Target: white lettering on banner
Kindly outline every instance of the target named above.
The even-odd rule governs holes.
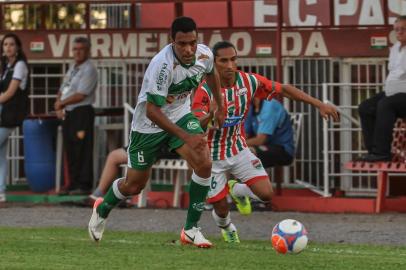
[[[74,40],[78,37],[86,37],[87,39],[87,35],[85,34],[71,34],[69,37],[69,57],[73,57],[73,48]]]
[[[340,18],[343,16],[352,16],[356,13],[358,5],[358,0],[348,0],[344,3],[340,3],[342,2],[339,0],[334,0],[334,5],[335,17],[334,19],[335,25],[341,25],[341,23]]]
[[[364,0],[362,5],[360,14],[359,23],[361,25],[369,25],[380,24],[384,24],[384,21],[383,12],[380,0]]]
[[[317,16],[311,15],[307,15],[306,13],[306,17],[304,21],[301,20],[300,15],[300,2],[302,1],[296,0],[290,0],[289,13],[290,24],[293,26],[313,26],[317,24]],[[312,5],[317,4],[317,0],[306,0],[306,5]]]
[[[115,57],[125,56],[128,57],[136,57],[137,55],[137,34],[133,33],[128,34],[127,39],[125,42],[122,34],[116,33],[112,35],[113,45],[112,56]]]
[[[406,1],[404,0],[399,0],[395,1],[388,1],[388,7],[389,11],[399,15],[406,14]],[[390,24],[394,24],[397,17],[395,16],[389,16],[389,22]]]
[[[67,38],[68,38],[67,34],[61,34],[59,38],[59,43],[56,39],[56,38],[55,34],[49,34],[48,37],[49,42],[53,57],[62,57],[66,46]]]
[[[109,50],[111,47],[111,38],[109,34],[93,34],[91,35],[90,35],[92,55],[95,57],[100,57],[98,56],[105,57],[110,57],[110,53]]]
[[[302,38],[299,32],[282,32],[282,55],[287,56],[299,56],[302,50]],[[288,45],[293,45],[291,46]]]
[[[220,32],[221,31],[214,31],[210,38],[208,45],[211,48],[218,42],[223,40],[223,38]]]
[[[166,46],[169,42],[169,35],[166,33],[160,33],[159,36],[159,50],[160,50]],[[200,36],[200,33],[199,34]]]
[[[251,35],[247,32],[234,32],[236,33],[232,33],[230,37],[230,42],[234,44],[236,48],[237,54],[240,56],[247,56],[251,52],[252,46],[252,40]],[[241,44],[242,44],[242,46],[238,46]]]
[[[313,56],[317,55],[322,56],[327,56],[329,55],[326,44],[325,43],[324,38],[321,32],[312,32],[307,45],[304,55],[307,56]]]
[[[277,25],[276,20],[277,12],[277,4],[265,4],[263,0],[256,0],[258,1],[254,1],[254,26],[266,26],[273,27]],[[274,22],[266,22],[265,19],[266,16],[272,16],[276,17]]]
[[[139,36],[139,57],[152,57],[156,54],[157,50],[157,46],[158,46],[157,42],[148,41],[155,37],[155,41],[156,39],[156,34],[148,33],[140,33]]]

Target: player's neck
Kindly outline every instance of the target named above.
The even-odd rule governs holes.
[[[221,78],[221,87],[226,88],[228,88],[233,87],[236,81],[236,76],[236,75],[229,78]]]

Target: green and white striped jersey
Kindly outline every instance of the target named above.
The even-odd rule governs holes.
[[[197,88],[205,74],[212,73],[214,66],[214,58],[210,49],[206,46],[202,44],[198,44],[194,63],[187,65],[182,64],[177,58],[170,43],[160,51],[151,61],[145,73],[141,89],[135,109],[132,122],[132,130],[142,133],[155,133],[164,131],[146,117],[146,101],[150,102],[160,107],[162,111],[168,118],[171,122],[175,123],[185,115],[191,111],[191,105],[190,96],[193,90]]]

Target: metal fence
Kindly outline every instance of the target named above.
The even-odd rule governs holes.
[[[334,59],[330,58],[320,59],[284,59],[284,82],[293,84],[307,93],[322,100],[323,83],[367,83],[371,85],[380,84],[384,81],[386,73],[386,59]],[[323,122],[316,109],[302,103],[292,102],[285,99],[285,106],[291,113],[301,113],[303,117],[302,131],[296,153],[296,159],[285,176],[286,183],[294,181],[312,188],[321,193],[325,191],[325,176],[322,147],[323,129]],[[149,59],[113,59],[95,61],[99,74],[99,86],[96,96],[95,106],[102,107],[122,107],[126,101],[132,108],[136,104],[144,73],[149,63]],[[30,101],[32,114],[47,113],[52,111],[53,104],[62,79],[68,68],[68,60],[55,62],[36,62],[31,65]],[[106,156],[113,146],[108,143],[113,135],[115,147],[121,147],[124,143],[123,132],[124,126],[122,117],[98,117],[95,124],[99,128],[98,141],[98,152],[95,167],[100,169]],[[12,135],[9,146],[9,184],[24,181],[22,144],[21,131],[17,129]],[[349,94],[361,88],[354,86],[349,91],[337,86],[329,86],[331,94],[330,100],[346,111],[350,109],[345,106],[355,106],[374,92],[360,91],[359,95]],[[276,71],[274,58],[258,58],[246,59],[239,59],[239,68],[244,71],[259,73],[271,79],[275,78]],[[334,178],[328,182],[330,187],[340,187],[345,190],[353,192],[373,192],[375,187],[373,180],[365,180],[361,178],[355,181],[343,180],[345,176],[341,176],[339,181]],[[348,134],[339,140],[343,142],[340,149],[347,150],[360,144],[352,144],[344,143]],[[348,154],[342,153],[340,161],[348,159]],[[100,170],[96,169],[96,178]],[[112,131],[119,134],[111,135]]]

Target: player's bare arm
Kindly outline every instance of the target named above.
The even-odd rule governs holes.
[[[217,107],[217,108],[214,113],[215,125],[216,128],[223,126],[225,116],[223,110],[223,100],[221,92],[221,88],[220,79],[217,69],[216,71],[216,67],[211,74],[207,74],[206,79],[206,81],[209,87],[212,91]]]
[[[309,95],[295,87],[289,84],[284,84],[283,86],[282,84],[281,94],[284,96],[293,100],[300,101],[307,103],[319,109],[320,114],[323,118],[327,119],[331,116],[335,122],[339,120],[339,115],[335,107],[329,104],[326,104],[315,98]]]
[[[188,133],[178,126],[171,122],[161,110],[161,108],[152,103],[148,102],[146,104],[146,114],[148,118],[162,129],[178,137],[182,140],[193,149],[198,151],[202,151],[205,147],[207,143],[206,139],[204,134],[190,134]]]

